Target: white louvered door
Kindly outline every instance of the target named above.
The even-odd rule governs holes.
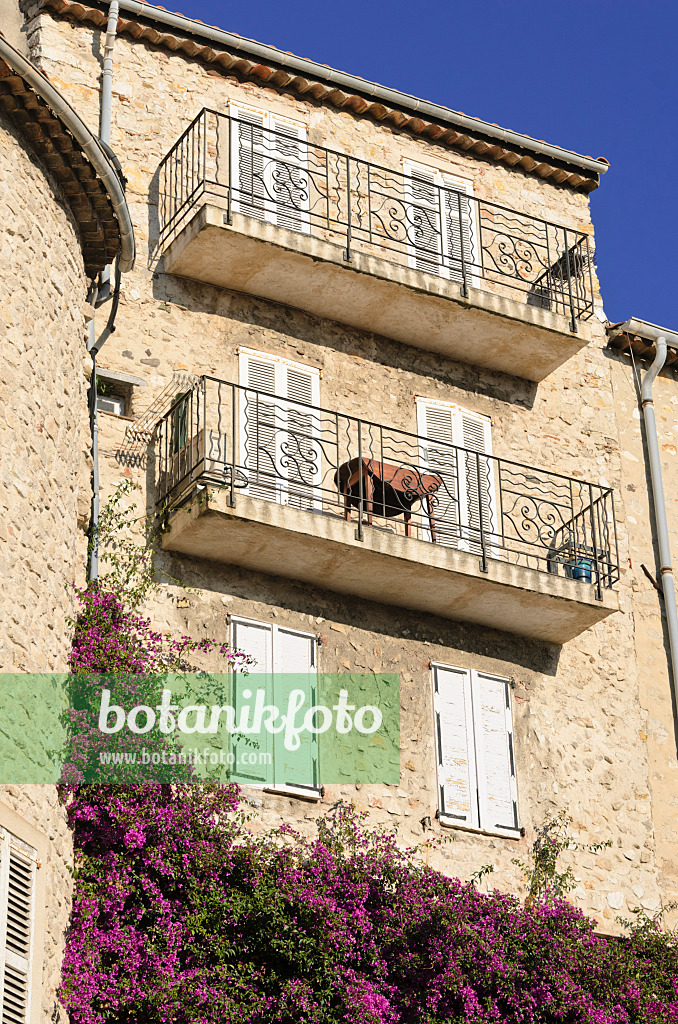
[[[319,390],[319,370],[248,349],[240,349],[240,429],[241,463],[248,479],[247,494],[302,509],[322,510]]]
[[[0,997],[0,1018],[3,1024],[28,1024],[30,1017],[32,957],[36,862],[34,853],[2,829],[0,843],[1,856],[0,867],[0,947],[2,979],[2,987]]]
[[[478,806],[470,671],[438,666],[433,666],[435,735],[440,813],[468,827],[479,827],[479,810]]]
[[[472,691],[477,771],[479,783],[480,821],[482,828],[492,831],[499,829],[518,830],[517,793],[513,749],[509,683],[505,679],[478,672],[472,672]]]
[[[269,112],[267,116],[267,125],[270,131],[271,149],[271,158],[266,167],[266,187],[271,200],[269,211],[270,219],[278,226],[305,233],[310,232],[309,211],[309,188],[307,134],[305,125]]]
[[[233,210],[261,220],[267,219],[269,207],[265,176],[267,164],[271,161],[267,151],[266,122],[266,113],[253,108],[232,105],[230,109],[231,121],[231,144],[230,167]]]
[[[280,369],[282,393],[288,401],[285,408],[285,434],[281,442],[283,467],[286,478],[286,503],[301,509],[322,511],[321,481],[322,477],[320,435],[321,427],[319,405],[319,373],[314,369],[283,361]]]
[[[447,270],[447,275],[450,279],[461,283],[465,276],[467,285],[476,287],[479,264],[476,205],[473,201],[473,187],[470,181],[443,173],[441,177],[441,209]]]
[[[461,505],[459,483],[459,454],[455,448],[455,420],[456,408],[452,404],[416,398],[417,430],[420,437],[419,452],[422,472],[436,474],[443,481],[433,496],[436,543],[447,546],[459,547],[461,542],[461,530],[464,509]],[[423,538],[430,541],[432,537],[428,525],[423,529]]]
[[[281,475],[281,432],[285,415],[281,402],[276,397],[277,377],[277,364],[275,360],[262,354],[243,351],[239,352],[240,407],[240,461],[248,481],[246,493],[254,497],[278,502],[282,500],[284,481]]]
[[[434,497],[436,543],[479,553],[481,549],[481,512],[486,554],[491,557],[499,535],[497,500],[494,461],[486,456],[492,455],[491,424],[489,418],[462,408],[454,404],[430,399],[416,398],[421,470],[439,475],[443,481]],[[431,539],[429,530],[424,530],[424,539]]]
[[[492,455],[491,423],[488,417],[457,407],[455,419],[455,433],[458,445],[467,451],[459,460],[459,488],[462,510],[462,546],[467,550],[478,553],[482,550],[481,529],[487,555],[492,558],[499,538],[498,513],[494,460],[488,457]]]
[[[408,161],[403,161],[404,182],[406,201],[406,222],[409,265],[417,270],[438,275],[444,274],[444,260],[443,237],[441,230],[439,188],[439,175],[436,170]]]
[[[407,246],[410,267],[462,283],[465,273],[467,285],[476,285],[479,260],[476,217],[472,182],[411,161],[403,160],[404,186],[406,200]]]

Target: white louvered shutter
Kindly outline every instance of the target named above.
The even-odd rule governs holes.
[[[494,465],[492,458],[483,457],[492,455],[491,422],[489,418],[458,407],[456,413],[455,434],[459,446],[467,450],[460,459],[459,485],[463,547],[476,553],[481,552],[481,513],[486,554],[492,556],[499,538],[498,514]],[[476,451],[480,457],[475,456]]]
[[[472,183],[462,178],[444,174],[441,178],[441,212],[443,227],[443,238],[446,261],[446,276],[455,281],[462,282],[465,274],[467,285],[475,286],[479,261],[476,219]]]
[[[280,501],[284,482],[281,473],[280,444],[285,415],[283,404],[276,397],[278,374],[278,361],[264,355],[241,351],[239,355],[240,407],[240,439],[241,463],[248,481],[246,493],[254,497],[275,501]]]
[[[455,547],[460,546],[460,508],[458,454],[455,446],[455,408],[451,404],[416,398],[417,428],[419,436],[421,470],[442,477],[442,483],[433,496],[433,503],[436,544]],[[423,532],[424,539],[432,540],[427,527]]]
[[[233,673],[233,702],[237,725],[243,705],[247,704],[253,710],[257,689],[265,689],[265,704],[273,704],[274,697],[273,688],[272,627],[266,624],[247,622],[235,619],[231,623],[233,646],[255,659],[255,664],[248,668],[249,674]],[[233,772],[233,780],[242,784],[264,785],[271,782],[273,775],[271,764],[241,764],[241,757],[253,754],[273,759],[273,736],[263,728],[261,735],[251,737],[257,747],[234,734],[232,745],[235,761]],[[243,696],[246,689],[252,693],[250,697]]]
[[[472,692],[481,828],[491,831],[502,829],[518,831],[517,787],[515,775],[510,700],[510,686],[507,680],[478,672],[472,672]]]
[[[266,179],[267,168],[270,161],[269,144],[265,130],[266,124],[266,113],[252,108],[232,105],[230,109],[231,121],[231,181],[233,210],[262,220],[268,219],[269,199],[267,194]]]
[[[289,697],[292,689],[304,689],[305,701],[296,718],[297,723],[301,723],[307,711],[316,704],[316,636],[290,630],[277,626],[274,635],[275,697],[277,705],[286,712]],[[284,745],[284,733],[274,736],[274,765],[275,783],[277,787],[291,787],[315,790],[318,785],[318,750],[317,737],[305,732],[300,736],[301,744],[297,751],[289,751]]]
[[[269,112],[267,119],[270,143],[270,158],[266,167],[266,187],[270,198],[269,219],[278,226],[306,233],[310,232],[309,211],[309,188],[307,133],[305,125]]]
[[[23,850],[23,845],[4,831],[1,842],[0,883],[0,949],[2,956],[1,1024],[28,1024],[30,1017],[31,978],[36,865],[34,851]]]
[[[434,169],[403,160],[405,194],[407,202],[406,211],[407,241],[409,265],[418,270],[439,275],[444,274],[444,253],[440,222],[439,173]]]
[[[282,386],[280,391],[288,401],[286,405],[286,426],[285,435],[281,442],[283,464],[287,480],[286,502],[294,507],[309,510],[322,511],[322,498],[321,485],[322,475],[320,435],[321,427],[319,405],[319,372],[315,369],[283,361],[281,365]]]
[[[471,689],[471,675],[469,671],[440,666],[433,666],[435,733],[440,814],[468,827],[478,827],[479,823],[473,728],[473,715]]]

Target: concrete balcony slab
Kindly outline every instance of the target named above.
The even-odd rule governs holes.
[[[364,540],[356,539],[356,524],[334,515],[320,515],[238,493],[234,508],[228,505],[228,490],[209,487],[199,490],[194,501],[170,514],[168,532],[163,535],[163,549],[202,559],[227,563],[373,601],[476,624],[555,644],[565,643],[619,609],[617,593],[604,589],[602,601],[596,599],[594,585],[489,558],[487,572],[482,572],[478,555],[364,525]]]
[[[576,333],[571,331],[568,317],[477,287],[470,287],[465,298],[460,284],[356,249],[347,262],[344,249],[335,243],[234,212],[229,224],[224,208],[206,200],[185,223],[164,252],[164,267],[169,273],[272,300],[463,362],[496,370],[536,382],[541,381],[590,342],[590,328],[585,321],[578,321]]]

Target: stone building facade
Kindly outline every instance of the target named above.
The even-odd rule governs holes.
[[[124,478],[139,483],[148,515],[170,498],[162,565],[193,591],[167,586],[149,611],[158,627],[251,643],[251,625],[270,636],[302,636],[322,672],[401,674],[401,784],[253,788],[247,793],[263,829],[287,820],[311,831],[317,816],[342,797],[368,812],[372,824],[392,824],[407,845],[439,833],[452,840],[431,856],[436,867],[463,878],[492,862],[491,886],[517,893],[523,881],[513,859],[526,857],[540,823],[564,807],[581,842],[612,841],[600,854],[570,854],[577,882],[573,900],[608,932],[637,905],[654,914],[677,896],[675,814],[671,785],[671,709],[658,675],[649,683],[637,626],[654,598],[637,573],[633,548],[645,542],[639,480],[642,462],[602,322],[589,196],[605,166],[439,109],[413,112],[406,100],[273,50],[122,0],[114,58],[112,144],[123,165],[139,257],[122,290],[115,331],[101,354],[100,456],[104,495]],[[23,601],[11,600],[8,667],[62,669],[68,645],[63,581],[82,578],[89,497],[83,313],[87,277],[74,224],[54,184],[9,123],[0,172],[21,176],[23,211],[12,188],[2,194],[16,238],[3,240],[31,271],[0,298],[9,333],[12,405],[6,404],[11,454],[20,463],[6,520]],[[29,0],[22,5],[26,50],[96,134],[106,3]],[[403,516],[380,516],[376,494],[372,522],[344,519],[340,467],[362,457],[438,478],[449,506],[434,501],[435,525],[417,501],[408,537]],[[278,425],[253,452],[230,425],[273,387],[284,415],[308,416],[297,458],[315,452],[329,430],[315,479],[282,472]],[[62,814],[48,793],[6,790],[4,804],[64,848],[50,887],[62,904],[54,911],[43,1008],[50,1013],[66,910],[66,838]],[[36,565],[27,526],[37,506],[51,561]],[[257,477],[252,460],[264,450],[272,458],[278,483]],[[460,688],[489,713],[479,719],[455,704]],[[31,338],[47,336],[52,367],[31,355]],[[496,822],[490,782],[516,816]],[[487,754],[490,733],[501,734],[493,777]],[[443,420],[448,431],[432,453],[428,431]],[[14,438],[29,431],[35,440],[20,454]],[[565,489],[572,513],[553,519]],[[180,148],[171,148],[204,109]],[[467,792],[453,773],[461,763]]]
[[[207,507],[172,511],[163,557],[170,573],[196,589],[187,597],[167,586],[152,613],[159,626],[229,638],[239,618],[317,637],[320,670],[401,673],[402,755],[400,786],[326,786],[321,794],[251,791],[262,828],[290,819],[311,830],[317,814],[343,796],[368,811],[372,823],[395,823],[402,842],[417,843],[434,831],[453,838],[434,856],[437,867],[464,877],[491,861],[493,887],[519,892],[522,876],[512,859],[526,856],[538,826],[560,808],[568,809],[581,842],[612,841],[601,854],[571,854],[577,882],[574,901],[609,931],[635,905],[655,914],[675,894],[675,882],[658,863],[651,755],[648,745],[648,707],[634,632],[635,571],[630,567],[620,417],[591,252],[594,244],[588,197],[600,174],[575,154],[538,152],[530,141],[489,139],[490,126],[438,124],[333,82],[315,65],[288,67],[285,55],[211,37],[195,22],[169,28],[162,11],[122,3],[116,43],[112,143],[123,162],[140,258],[123,291],[115,333],[101,357],[113,380],[144,380],[146,389],[127,383],[125,414],[101,413],[101,470],[107,489],[126,477],[141,484],[149,514],[157,507],[161,452],[143,439],[191,382],[206,375],[241,386],[247,352],[315,372],[313,404],[351,420],[381,424],[394,434],[422,435],[416,398],[463,408],[491,432],[493,457],[526,467],[527,475],[560,473],[582,494],[581,481],[614,494],[619,557],[608,555],[620,578],[596,596],[587,565],[566,569],[545,543],[534,564],[491,548],[483,570],[473,543],[433,546],[421,506],[415,512],[414,537],[405,538],[402,520],[375,520],[357,541],[338,504],[325,516],[240,492],[231,507],[227,486],[210,493]],[[328,150],[424,184],[402,184],[399,209],[420,214],[431,206],[420,167],[431,169],[433,186],[460,192],[470,181],[484,227],[498,210],[563,226],[570,237],[547,265],[546,294],[536,277],[518,294],[514,282],[530,280],[525,267],[507,281],[471,266],[464,297],[457,267],[447,278],[418,261],[416,241],[385,258],[388,235],[355,238],[352,267],[330,228],[278,222],[231,203],[216,124],[204,126],[204,155],[215,185],[184,206],[182,219],[167,233],[168,200],[188,195],[167,174],[163,159],[204,107],[225,117],[232,108],[255,111],[255,131],[304,131],[280,162],[294,165],[300,137],[307,153]],[[454,817],[440,813],[432,665],[509,681],[518,828],[456,828]],[[24,4],[31,56],[95,126],[106,5],[49,1]],[[583,275],[590,282],[573,330],[561,296]],[[564,252],[580,252],[589,244],[585,268]],[[362,188],[349,184],[354,219]]]
[[[88,284],[120,246],[117,223],[100,177],[72,135],[66,118],[57,116],[33,83],[19,52],[3,41],[0,50],[0,335],[2,339],[0,390],[0,455],[2,463],[0,561],[3,584],[0,594],[0,672],[66,672],[70,645],[68,618],[73,612],[71,584],[84,585],[91,496],[91,443],[87,395],[91,362],[87,354]],[[70,905],[72,845],[65,812],[54,785],[11,785],[6,777],[0,791],[0,957],[2,965],[2,1017],[9,1022],[58,1020],[60,1012],[56,997]],[[8,887],[13,891],[13,931],[9,930]],[[6,749],[2,750],[3,769],[7,768]]]

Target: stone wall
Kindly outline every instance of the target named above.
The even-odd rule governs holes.
[[[0,671],[34,672],[65,671],[70,645],[70,629],[65,621],[74,609],[67,589],[73,580],[83,583],[90,495],[85,353],[85,276],[78,234],[57,187],[28,149],[22,136],[0,115],[0,459],[2,483],[0,490],[0,622]],[[0,786],[0,824],[37,849],[43,863],[38,870],[35,942],[35,957],[43,957],[42,1000],[39,989],[33,991],[32,1021],[59,1021],[60,1013],[55,996],[70,905],[72,846],[64,811],[57,799],[56,786]]]
[[[493,417],[494,454],[620,489],[622,478],[610,364],[603,351],[605,333],[594,319],[592,344],[539,386],[420,351],[276,304],[168,276],[156,258],[158,164],[181,131],[204,104],[223,110],[230,97],[304,117],[327,143],[396,168],[402,156],[444,166],[475,181],[475,194],[591,233],[588,201],[584,196],[343,113],[235,80],[185,58],[121,38],[115,48],[113,142],[130,181],[128,194],[141,254],[137,270],[126,281],[116,332],[105,350],[107,366],[146,378],[148,405],[172,382],[174,372],[208,373],[237,382],[236,346],[243,345],[322,368],[321,402],[324,407],[368,418],[407,430],[416,430],[414,395],[446,399]],[[577,879],[576,902],[613,931],[617,915],[640,903],[650,912],[660,906],[646,736],[647,710],[642,702],[633,633],[632,594],[624,506],[618,508],[622,572],[620,587],[621,611],[560,649],[425,615],[415,615],[210,562],[165,556],[167,569],[198,590],[187,598],[169,586],[151,611],[158,626],[227,638],[229,613],[285,623],[322,634],[322,670],[396,669],[402,673],[402,775],[400,787],[366,787],[342,791],[329,786],[321,807],[344,795],[369,810],[372,823],[394,822],[404,843],[426,838],[421,820],[430,816],[437,832],[429,661],[487,670],[515,678],[514,707],[520,812],[526,838],[514,841],[453,831],[453,841],[435,856],[440,868],[463,877],[490,861],[497,866],[490,885],[516,892],[521,877],[511,858],[527,854],[536,827],[559,808],[568,808],[581,841],[612,840],[612,847],[598,855],[571,855]],[[31,46],[41,65],[94,125],[97,114],[101,33],[42,14],[32,23]],[[128,476],[141,483],[147,509],[153,509],[153,463],[125,453],[124,420],[102,415],[102,472],[106,488]],[[311,830],[319,807],[273,794],[255,794],[261,828],[288,818]]]
[[[659,580],[659,561],[655,527],[650,502],[650,481],[643,423],[634,382],[634,368],[628,356],[608,349],[607,354],[615,393],[622,465],[620,496],[626,510],[626,521],[630,539],[629,562],[633,605],[634,637],[638,663],[640,704],[647,712],[646,734],[649,759],[653,822],[656,833],[658,876],[664,904],[675,904],[678,900],[678,741],[676,709],[672,696],[670,652],[662,599],[642,567]],[[668,368],[656,381],[653,391],[667,512],[674,565],[678,550],[675,526],[678,516],[678,373]],[[637,379],[641,379],[649,367],[647,361],[637,361]],[[675,923],[678,917],[675,909],[667,919]]]

